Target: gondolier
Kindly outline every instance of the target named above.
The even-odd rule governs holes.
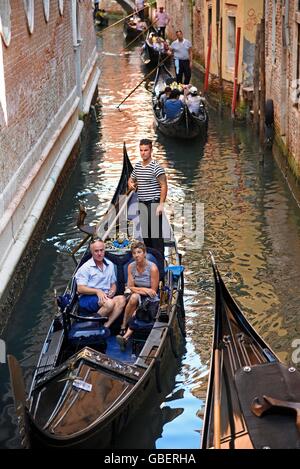
[[[170,18],[168,14],[165,12],[163,7],[160,7],[158,11],[156,13],[155,18],[159,36],[163,37],[165,40],[165,33],[166,27],[169,23],[170,22]]]
[[[154,248],[164,254],[164,244],[162,230],[162,214],[164,209],[164,205],[167,195],[167,181],[165,171],[156,161],[152,159],[152,141],[148,139],[142,139],[140,142],[140,153],[142,161],[137,162],[131,175],[128,182],[129,189],[133,190],[137,190],[141,222],[142,235],[146,246]]]
[[[177,83],[189,84],[191,78],[192,58],[192,45],[190,41],[184,38],[181,30],[176,31],[177,40],[172,42],[170,48],[174,55],[175,68],[176,76]],[[184,75],[184,81],[182,80]]]

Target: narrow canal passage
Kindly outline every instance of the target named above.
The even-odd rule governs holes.
[[[104,211],[116,186],[121,169],[123,140],[127,142],[128,152],[134,163],[138,157],[138,143],[141,137],[153,138],[155,156],[166,169],[170,187],[169,201],[174,205],[184,203],[186,196],[204,204],[204,243],[201,249],[192,247],[184,236],[179,241],[185,267],[185,303],[187,323],[186,347],[180,361],[170,365],[170,375],[165,377],[164,392],[160,399],[152,398],[118,441],[118,448],[199,448],[203,408],[207,381],[213,325],[214,291],[208,250],[213,252],[225,281],[233,295],[257,330],[285,362],[292,362],[293,340],[300,338],[299,312],[300,304],[299,284],[300,276],[300,211],[270,153],[260,156],[258,144],[250,129],[245,127],[233,127],[230,121],[210,111],[208,143],[172,141],[154,133],[150,94],[142,85],[117,112],[116,106],[143,77],[138,47],[122,53],[124,45],[121,28],[111,30],[103,39],[99,39],[99,50],[104,51],[101,57],[102,73],[99,85],[99,100],[91,126],[83,142],[80,158],[51,225],[45,237],[21,298],[12,314],[4,336],[9,351],[23,361],[26,382],[29,382],[53,314],[53,289],[63,290],[74,268],[72,258],[65,252],[77,244],[81,238],[75,227],[78,204],[83,202],[88,210],[88,221],[92,222]],[[7,376],[2,365],[0,369],[0,447],[19,448],[19,443],[16,430],[16,420]]]

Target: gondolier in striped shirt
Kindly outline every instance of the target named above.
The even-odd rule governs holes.
[[[168,188],[165,171],[156,161],[152,159],[152,141],[148,139],[142,139],[140,142],[140,149],[141,161],[137,162],[131,175],[128,182],[129,189],[133,190],[137,190],[138,197],[142,235],[145,243],[147,247],[151,247],[160,251],[164,256],[164,243],[162,229],[162,216]]]

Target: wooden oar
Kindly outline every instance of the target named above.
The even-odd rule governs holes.
[[[121,54],[123,52],[132,44],[140,37],[146,33],[154,24],[157,21],[153,21],[155,22],[151,23],[149,27],[144,30],[136,37],[125,46],[127,47],[125,47],[121,50]]]
[[[128,15],[124,17],[119,20],[101,31],[95,34],[98,36],[102,35],[102,34],[111,28],[117,25],[123,21],[127,19],[137,13],[144,10],[148,5],[145,6],[145,7],[139,10],[135,11],[134,11]]]
[[[157,66],[147,74],[139,84],[126,96],[116,108],[119,109],[122,104],[135,92],[138,87],[154,73],[168,58],[169,60],[169,55],[167,55],[163,60],[159,62]]]
[[[215,349],[214,354],[215,371],[214,382],[214,449],[221,449],[221,381],[220,377],[221,369],[221,354],[219,349]]]

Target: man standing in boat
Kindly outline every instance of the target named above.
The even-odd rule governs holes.
[[[169,23],[170,22],[170,18],[168,14],[164,11],[164,7],[160,7],[155,16],[155,21],[157,24],[158,32],[159,36],[164,38],[165,40],[165,33],[166,27]]]
[[[162,229],[162,217],[168,189],[165,171],[156,161],[152,159],[152,141],[148,139],[142,139],[140,142],[140,151],[141,161],[137,162],[129,179],[128,186],[130,190],[137,190],[139,205],[141,228],[145,246],[156,249],[164,256],[164,243]]]
[[[173,41],[170,46],[171,51],[174,55],[174,59],[176,76],[177,83],[189,84],[191,79],[192,59],[192,45],[190,41],[184,38],[181,30],[176,31],[177,40]],[[182,80],[184,75],[184,81]]]
[[[113,263],[105,258],[105,244],[101,239],[96,239],[91,242],[90,247],[92,257],[79,268],[75,276],[77,284],[77,290],[79,294],[79,306],[90,313],[97,313],[101,316],[109,318],[105,325],[106,327],[110,327],[114,320],[120,315],[124,308],[125,304],[125,297],[122,295],[115,296],[116,290],[116,277]]]
[[[141,19],[143,22],[145,18],[145,7],[144,0],[135,0],[135,3],[136,11]]]

